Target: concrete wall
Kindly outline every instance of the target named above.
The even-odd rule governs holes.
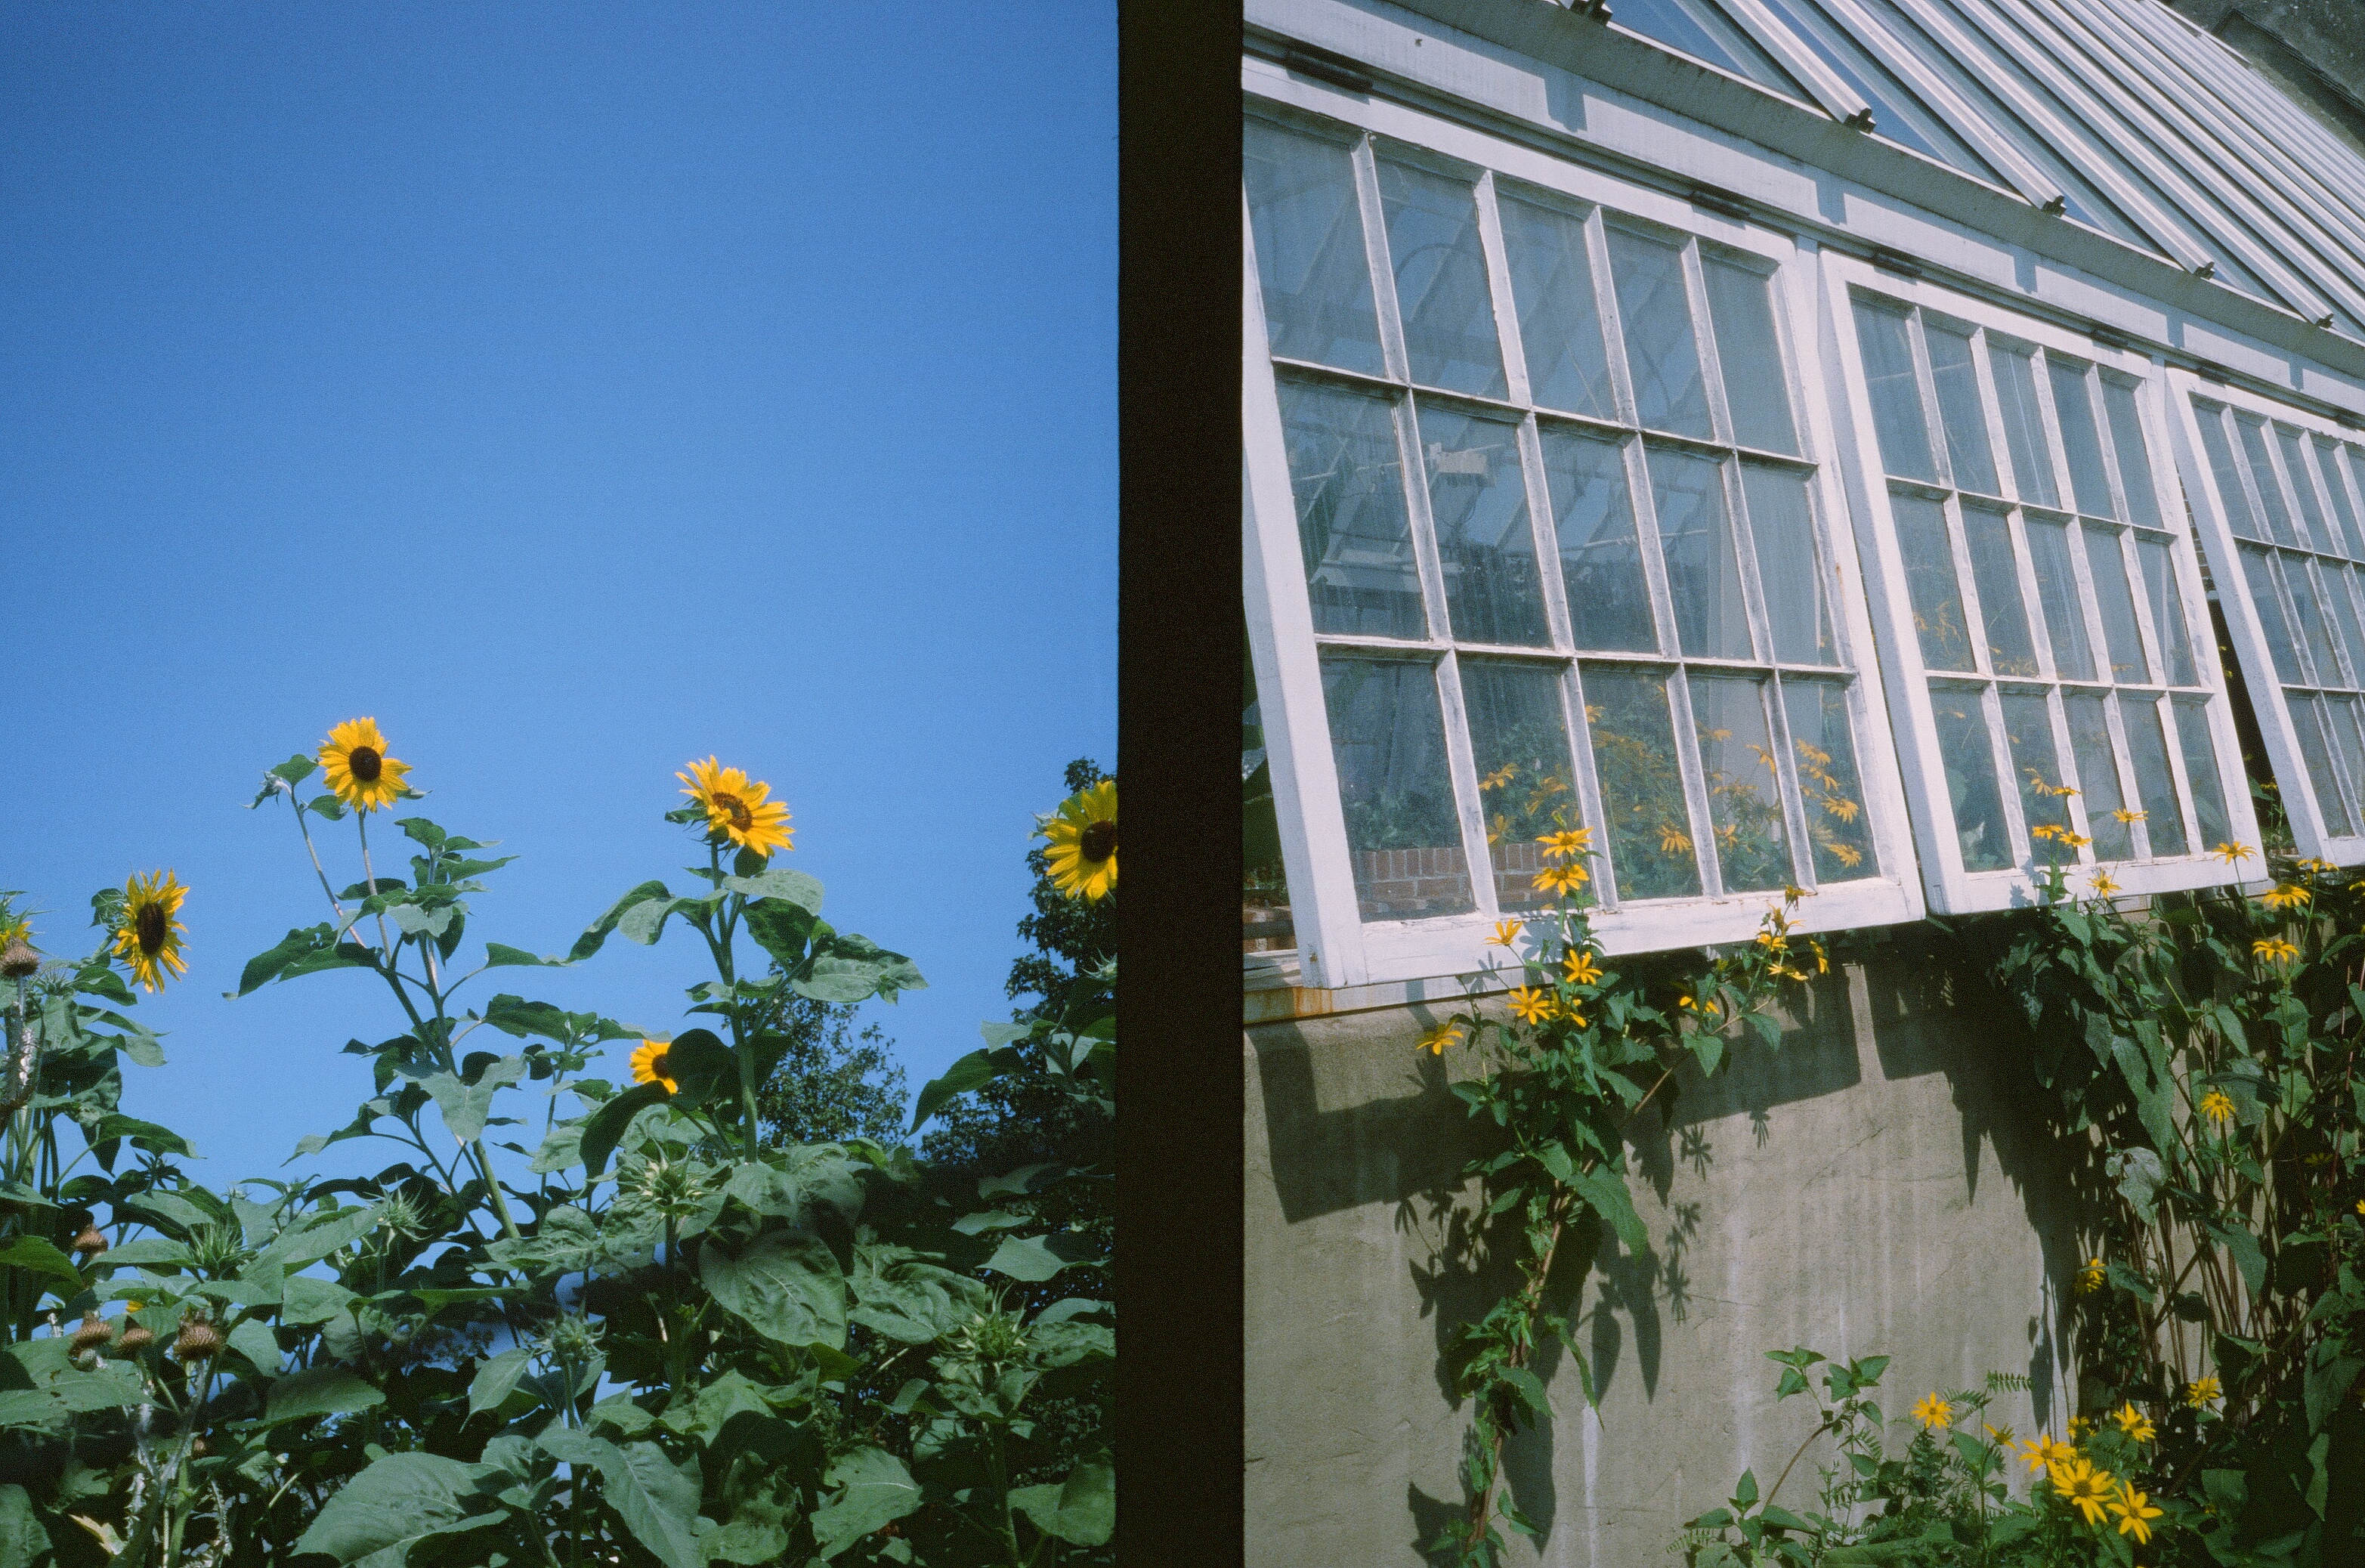
[[[1514,1440],[1506,1464],[1518,1504],[1546,1533],[1537,1552],[1516,1540],[1511,1561],[1585,1565],[1660,1563],[1682,1521],[1721,1503],[1745,1464],[1768,1485],[1814,1421],[1803,1396],[1777,1406],[1767,1350],[1803,1344],[1833,1355],[1893,1354],[1881,1394],[1893,1417],[1929,1389],[1977,1385],[1990,1368],[2031,1374],[2036,1392],[2002,1398],[1990,1415],[2021,1429],[2066,1420],[2053,1304],[2080,1260],[2062,1159],[2042,1126],[2019,1028],[1974,979],[1947,974],[1943,951],[1905,941],[1834,971],[1800,995],[1778,1053],[1746,1045],[1711,1083],[1690,1078],[1667,1119],[1648,1111],[1631,1134],[1637,1204],[1653,1236],[1648,1256],[1624,1257],[1611,1238],[1584,1246],[1562,1296],[1603,1391],[1598,1412],[1587,1411],[1564,1353],[1541,1361],[1558,1417]],[[1247,1561],[1262,1568],[1421,1563],[1420,1548],[1462,1505],[1456,1470],[1468,1415],[1453,1404],[1441,1354],[1456,1324],[1485,1310],[1510,1277],[1508,1261],[1472,1268],[1465,1245],[1479,1204],[1458,1171],[1484,1146],[1447,1084],[1471,1063],[1466,1048],[1437,1060],[1413,1046],[1431,1010],[1401,1008],[1258,1026],[1247,1032]],[[1817,1483],[1811,1451],[1782,1491],[1786,1506],[1812,1503]],[[1517,1238],[1488,1233],[1499,1258]]]

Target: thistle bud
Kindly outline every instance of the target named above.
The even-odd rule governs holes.
[[[38,952],[19,936],[8,940],[4,948],[0,948],[0,974],[13,980],[24,979],[38,971],[41,961]]]
[[[219,1352],[224,1342],[219,1331],[203,1319],[191,1317],[183,1322],[173,1346],[174,1356],[184,1362],[210,1360]]]
[[[85,1263],[108,1249],[109,1243],[95,1225],[87,1225],[74,1238],[71,1244],[72,1249],[82,1257]]]
[[[70,1341],[73,1353],[78,1357],[85,1352],[102,1350],[114,1337],[113,1327],[95,1312],[86,1315],[78,1329],[72,1336]]]
[[[117,1343],[118,1353],[126,1356],[136,1355],[154,1343],[154,1334],[127,1316],[124,1330]]]

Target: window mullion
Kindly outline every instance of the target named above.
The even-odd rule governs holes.
[[[1531,532],[1535,543],[1538,576],[1545,607],[1549,633],[1554,649],[1565,652],[1574,648],[1573,626],[1561,569],[1556,521],[1553,518],[1536,418],[1531,412],[1521,420],[1517,436]]]
[[[1377,180],[1376,159],[1370,136],[1359,137],[1353,150],[1353,163],[1367,258],[1386,369],[1394,379],[1408,384],[1411,379],[1408,358],[1388,253],[1384,205]]]
[[[2133,751],[2126,738],[2124,722],[2120,709],[2121,691],[2114,688],[2107,696],[2104,707],[2106,733],[2113,753],[2113,760],[2119,780],[2122,809],[2142,811],[2144,796],[2138,779],[2135,777]],[[2148,834],[2143,820],[2129,823],[2130,849],[2135,859],[2149,859]]]
[[[1478,914],[1491,920],[1498,915],[1493,863],[1456,654],[1450,649],[1437,661],[1432,673],[1438,686],[1449,767],[1472,885],[1473,904]]]
[[[1573,658],[1564,670],[1559,686],[1576,777],[1575,782],[1583,821],[1597,834],[1596,867],[1607,868],[1596,872],[1595,892],[1604,908],[1614,911],[1620,905],[1609,826],[1598,783],[1581,667]]]
[[[1775,787],[1779,793],[1779,802],[1788,833],[1793,884],[1812,890],[1818,884],[1802,792],[1797,775],[1797,751],[1789,731],[1787,702],[1782,687],[1782,678],[1778,673],[1768,677],[1761,685],[1762,698],[1767,711],[1767,734],[1775,757]]]
[[[1724,897],[1721,866],[1713,851],[1716,826],[1705,779],[1705,767],[1698,750],[1698,730],[1692,711],[1688,678],[1680,666],[1668,677],[1667,685],[1677,761],[1692,831],[1692,846],[1704,896],[1713,900]]]

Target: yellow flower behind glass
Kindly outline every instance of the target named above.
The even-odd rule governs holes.
[[[1543,846],[1546,857],[1555,859],[1564,859],[1588,849],[1591,834],[1589,827],[1572,830],[1561,830],[1542,836],[1537,841]]]
[[[1434,1056],[1441,1056],[1447,1047],[1460,1043],[1463,1026],[1458,1022],[1449,1021],[1422,1033],[1418,1043],[1419,1047],[1427,1049]]]
[[[790,815],[784,803],[768,800],[769,785],[764,781],[751,780],[743,769],[723,767],[714,756],[703,761],[688,763],[689,772],[676,775],[687,787],[683,790],[707,815],[710,835],[767,858],[775,848],[792,849],[792,829],[786,826]]]
[[[2089,1525],[2104,1522],[2104,1510],[2113,1494],[2114,1479],[2110,1472],[2095,1468],[2082,1458],[2072,1458],[2052,1468],[2047,1476],[2065,1502],[2078,1508]]]
[[[2117,1494],[2108,1504],[2111,1512],[2119,1517],[2118,1533],[2124,1535],[2133,1534],[2139,1544],[2147,1542],[2150,1535],[2149,1521],[2162,1517],[2163,1510],[2149,1504],[2146,1494],[2123,1482]]]
[[[679,1085],[669,1074],[668,1043],[644,1039],[629,1059],[634,1083],[661,1083],[668,1094],[677,1092]]]
[[[1911,1409],[1911,1416],[1926,1428],[1949,1426],[1952,1418],[1951,1405],[1933,1391],[1913,1406]]]
[[[2122,1432],[2131,1439],[2140,1442],[2151,1441],[2156,1435],[2154,1426],[2144,1414],[2132,1405],[2131,1401],[2126,1403],[2114,1417]]]
[[[1594,961],[1590,953],[1581,949],[1570,952],[1564,958],[1565,976],[1569,983],[1576,985],[1593,985],[1600,980],[1603,972]]]
[[[1497,922],[1488,944],[1509,948],[1523,928],[1523,922],[1517,919],[1505,919]]]
[[[2088,1264],[2078,1271],[2076,1288],[2079,1294],[2091,1294],[2101,1289],[2104,1282],[2107,1271],[2103,1261],[2098,1257],[2090,1260]]]
[[[335,725],[317,754],[327,787],[351,810],[365,812],[391,805],[408,791],[404,779],[411,766],[387,756],[387,743],[372,718],[364,717]]]
[[[2262,960],[2278,963],[2293,961],[2300,957],[2300,949],[2289,940],[2279,938],[2253,941],[2254,955]]]
[[[1038,832],[1048,840],[1047,865],[1053,881],[1062,894],[1093,902],[1115,890],[1117,880],[1117,784],[1115,778],[1106,778],[1064,801]]]
[[[1489,791],[1507,786],[1513,780],[1518,771],[1516,764],[1508,764],[1481,781],[1481,790]]]
[[[2122,823],[2131,823],[2147,820],[2147,811],[2131,811],[2124,809],[2115,809],[2111,814],[2114,819]]]
[[[1536,890],[1552,892],[1558,896],[1565,896],[1589,880],[1589,872],[1580,864],[1572,861],[1564,864],[1547,866],[1533,877],[1532,885]]]
[[[1679,828],[1670,825],[1663,825],[1660,831],[1662,853],[1672,854],[1690,851],[1693,846],[1690,837]]]
[[[2219,1381],[2214,1374],[2204,1376],[2188,1384],[2185,1394],[2185,1402],[2191,1408],[2199,1409],[2219,1398],[2222,1392]]]
[[[1513,1012],[1526,1024],[1536,1025],[1548,1021],[1557,1010],[1557,1002],[1552,993],[1540,988],[1522,986],[1508,992],[1508,1002]]]
[[[159,991],[166,979],[178,979],[187,969],[182,954],[186,928],[175,918],[188,890],[170,869],[130,877],[127,882],[121,923],[115,932],[114,956],[127,963],[135,980],[151,993]]]
[[[2221,1091],[2212,1090],[2200,1100],[2198,1109],[2202,1114],[2222,1125],[2232,1120],[2236,1114],[2236,1103]]]

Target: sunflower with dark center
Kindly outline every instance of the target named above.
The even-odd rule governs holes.
[[[373,718],[364,717],[336,725],[318,754],[327,786],[348,808],[365,812],[392,804],[409,791],[403,778],[411,766],[387,755],[387,746]]]
[[[669,1074],[669,1043],[644,1039],[632,1055],[630,1065],[634,1083],[660,1083],[668,1094],[678,1092],[678,1083]]]
[[[710,836],[768,858],[775,848],[793,850],[792,829],[786,826],[791,816],[783,802],[770,801],[768,783],[750,779],[743,769],[723,767],[714,756],[703,761],[688,763],[689,772],[676,774],[687,787],[683,790],[707,815]]]
[[[166,978],[178,978],[187,968],[182,955],[185,928],[175,917],[188,890],[170,870],[133,876],[127,881],[121,921],[116,931],[114,956],[129,964],[135,980],[151,992],[158,991]]]
[[[1052,881],[1062,894],[1093,902],[1115,890],[1117,879],[1117,782],[1108,778],[1064,801],[1037,831],[1048,843],[1045,862]]]

